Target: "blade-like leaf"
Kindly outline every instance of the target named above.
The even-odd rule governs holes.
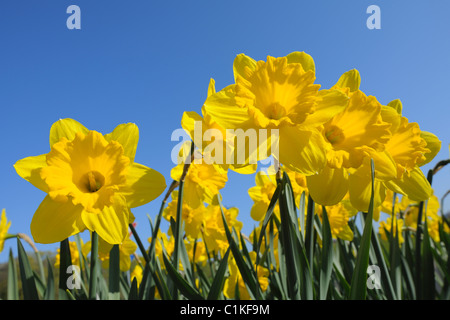
[[[55,284],[53,272],[53,268],[48,257],[47,258],[47,269],[48,271],[46,289],[44,297],[45,300],[55,300]]]
[[[9,252],[8,269],[8,273],[7,294],[7,300],[19,300],[18,278],[16,264],[11,248]]]
[[[366,296],[367,282],[367,272],[369,261],[369,254],[371,245],[371,241],[373,218],[374,184],[374,167],[373,160],[371,160],[372,178],[372,182],[371,195],[369,207],[368,212],[365,218],[364,229],[361,241],[357,255],[355,267],[352,278],[349,299],[354,300],[365,300]]]
[[[109,300],[120,300],[120,254],[119,245],[115,244],[112,248],[109,254]]]
[[[31,268],[28,258],[21,242],[19,238],[17,238],[17,242],[19,263],[20,274],[22,285],[23,294],[24,296],[24,300],[38,300],[39,298],[34,277],[33,271]]]
[[[163,257],[164,263],[165,265],[169,275],[173,281],[178,290],[187,298],[191,300],[204,300],[204,299],[197,290],[190,285],[179,273],[172,264],[164,252]]]
[[[219,297],[222,291],[223,285],[225,281],[225,273],[227,269],[228,265],[228,259],[230,251],[231,248],[229,247],[226,252],[220,264],[213,281],[208,294],[207,299],[208,300],[218,300]]]
[[[331,230],[326,209],[323,206],[322,229],[322,255],[321,259],[320,282],[320,299],[325,300],[327,296],[328,290],[330,283],[333,266],[333,247]]]

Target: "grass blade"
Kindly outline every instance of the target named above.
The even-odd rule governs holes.
[[[19,300],[18,278],[16,264],[11,248],[9,252],[8,269],[7,290],[7,300]]]
[[[196,289],[194,288],[183,278],[172,264],[169,259],[165,253],[163,253],[163,260],[169,275],[173,281],[173,282],[179,291],[187,298],[191,300],[204,300],[204,299]]]
[[[229,247],[224,256],[220,264],[213,281],[210,288],[207,298],[207,300],[217,300],[222,292],[222,290],[225,280],[225,273],[227,269],[228,265],[228,259],[230,251],[230,247]]]
[[[94,301],[97,297],[98,277],[98,275],[100,267],[100,262],[98,256],[98,234],[94,231],[91,235],[91,251],[90,264],[91,262],[90,269],[90,276],[89,295],[89,299]]]
[[[374,165],[373,160],[371,160],[372,178],[372,182],[371,195],[369,207],[368,212],[365,218],[364,229],[359,249],[357,255],[355,267],[352,277],[350,291],[349,299],[354,300],[365,300],[366,296],[367,282],[367,272],[369,261],[369,255],[371,243],[372,228],[373,220],[373,215],[374,187]]]
[[[46,289],[44,297],[45,300],[55,300],[55,284],[53,272],[53,268],[48,257],[47,258],[47,265],[48,273],[47,280]]]
[[[110,300],[120,300],[120,254],[119,245],[115,244],[112,248],[109,254],[109,292],[108,296]]]
[[[39,300],[38,294],[34,277],[33,270],[32,270],[27,256],[23,246],[19,238],[17,238],[18,253],[20,274],[21,279],[22,283],[22,291],[23,289],[24,300]]]
[[[323,207],[322,228],[322,255],[321,259],[320,280],[320,299],[325,300],[327,296],[329,286],[333,267],[333,242],[330,225],[325,207]]]

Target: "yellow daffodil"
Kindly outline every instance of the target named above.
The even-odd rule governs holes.
[[[216,200],[217,196],[212,203],[206,207],[205,219],[203,229],[203,239],[209,251],[217,254],[219,251],[223,254],[228,249],[229,245],[224,228],[222,218],[221,209]],[[230,208],[222,207],[223,212],[229,228],[232,230],[233,228],[239,233],[244,224],[236,219],[240,211],[237,208],[233,207]]]
[[[224,187],[227,181],[227,173],[222,171],[218,170],[216,165],[204,163],[198,164],[194,162],[190,164],[184,180],[183,193],[183,203],[186,203],[190,208],[194,209],[198,207],[203,203],[211,203],[213,197],[218,194],[220,189]],[[171,176],[174,181],[179,181],[183,173],[185,167],[184,163],[180,163],[171,170]]]
[[[236,291],[239,291],[239,300],[250,300],[251,298],[247,288],[233,257],[231,256],[229,259],[229,277],[225,281],[223,292],[227,298],[232,299],[236,297]],[[258,282],[263,292],[267,290],[269,283],[269,270],[261,266],[257,266],[257,272]],[[249,254],[255,268],[256,253],[252,251]]]
[[[52,243],[61,241],[86,229],[97,232],[102,239],[111,244],[121,244],[128,234],[128,224],[134,220],[130,209],[147,203],[159,196],[166,186],[164,177],[156,171],[134,161],[139,136],[137,126],[131,123],[118,125],[112,133],[104,135],[96,131],[89,130],[74,119],[62,119],[53,124],[50,131],[50,153],[26,158],[18,161],[14,166],[19,175],[48,194],[35,213],[31,222],[31,233],[37,243]]]
[[[302,52],[294,52],[284,57],[275,58],[268,55],[267,61],[257,61],[243,54],[239,54],[234,61],[233,67],[235,79],[235,83],[216,93],[210,95],[204,103],[205,110],[220,126],[226,129],[256,130],[258,137],[257,148],[245,151],[249,156],[254,154],[257,160],[261,160],[272,155],[291,170],[308,175],[314,174],[319,170],[323,168],[326,162],[326,142],[317,128],[343,109],[347,103],[348,97],[337,90],[323,90],[319,91],[320,85],[314,83],[315,79],[315,68],[313,59],[308,55]],[[279,139],[273,138],[272,129],[278,130]],[[262,131],[267,134],[261,136]]]
[[[229,169],[242,174],[250,174],[256,171],[257,164],[244,163],[240,165],[235,150],[235,144],[236,135],[226,130],[215,121],[211,117],[206,111],[204,105],[201,110],[202,116],[195,112],[184,112],[181,123],[182,126],[190,136],[192,140],[203,155],[202,161],[206,161],[207,164],[216,164],[220,172],[225,172]],[[215,81],[211,78],[208,90],[208,97],[216,93],[215,86]]]
[[[252,218],[256,221],[262,221],[264,218],[268,209],[271,200],[276,188],[277,184],[276,179],[276,175],[267,173],[263,171],[258,171],[255,176],[255,180],[256,186],[252,187],[247,191],[250,197],[254,202],[251,209],[250,214]],[[279,215],[279,208],[277,205],[274,210],[274,214]]]
[[[398,239],[400,245],[404,242],[403,231],[404,220],[403,219],[399,219],[394,216],[395,217],[390,217],[385,220],[387,221],[381,221],[379,227],[379,233],[382,239],[386,241],[388,241],[389,237],[386,232],[392,233],[392,225],[394,228],[395,235],[393,234],[392,236],[396,236]]]
[[[5,209],[2,209],[2,212],[0,222],[0,253],[3,251],[4,247],[4,242],[6,238],[8,235],[8,231],[10,227],[11,223],[11,221],[7,221],[6,213]]]
[[[358,70],[352,70],[343,74],[337,83],[332,87],[345,93],[349,96],[349,103],[345,109],[325,123],[322,127],[322,132],[328,144],[327,165],[320,173],[307,177],[309,190],[314,201],[320,204],[329,206],[338,204],[350,190],[352,200],[360,189],[359,180],[354,177],[349,178],[350,171],[358,169],[368,157],[374,157],[374,154],[380,154],[378,161],[384,163],[379,172],[383,175],[393,177],[395,168],[394,161],[384,153],[385,145],[389,140],[391,136],[389,129],[392,125],[382,119],[382,106],[375,97],[366,95],[359,90],[360,76]]]
[[[130,279],[132,283],[134,278],[135,279],[136,278],[138,289],[143,277],[143,271],[142,267],[138,264],[136,264],[130,274]]]
[[[430,198],[424,204],[424,209],[422,217],[422,223],[424,223],[426,218],[428,229],[429,234],[433,239],[434,241],[439,242],[440,238],[439,233],[439,224],[443,223],[443,229],[445,233],[450,233],[450,229],[446,223],[444,223],[442,217],[438,214],[440,205],[439,200],[433,193]],[[403,196],[400,205],[405,224],[405,226],[413,230],[417,229],[418,216],[419,212],[419,202],[413,201],[407,197]]]
[[[206,209],[202,202],[197,208],[191,208],[187,202],[183,201],[181,214],[184,225],[184,230],[186,234],[187,238],[192,240],[197,239],[201,237],[201,228],[204,223],[204,218]],[[164,210],[163,212],[163,216],[169,223],[172,217],[176,221],[177,210],[178,200],[178,190],[174,190],[171,195],[172,199]]]
[[[345,205],[345,200],[335,205],[325,207],[326,209],[332,235],[334,238],[338,238],[349,241],[353,240],[353,232],[348,224],[350,218],[357,213],[357,211],[350,209],[348,205]],[[315,209],[318,213],[321,220],[323,216],[323,210],[321,206]]]

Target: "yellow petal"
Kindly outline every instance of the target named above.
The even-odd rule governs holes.
[[[128,206],[131,208],[137,207],[145,204],[157,198],[166,188],[166,184],[164,176],[157,171],[138,163],[134,163],[127,168],[127,186],[120,190],[120,193],[125,196]]]
[[[204,123],[203,118],[196,112],[184,112],[182,117],[181,124],[182,128],[187,132],[194,143],[196,143],[196,147],[202,150],[204,146],[203,143],[203,135],[205,130],[208,129]],[[201,129],[203,130],[199,130],[200,127],[195,125],[197,123],[202,123]],[[197,135],[201,135],[200,139],[198,139]]]
[[[432,152],[424,154],[426,160],[422,162],[417,165],[422,166],[428,163],[434,159],[434,158],[440,150],[441,146],[441,142],[438,138],[438,137],[433,134],[429,132],[423,131],[421,131],[421,135],[420,133],[421,138],[425,140],[427,144],[426,147],[428,149]]]
[[[245,129],[250,128],[251,120],[248,113],[248,108],[238,107],[236,104],[234,90],[221,90],[207,98],[204,104],[205,110],[208,115],[222,127],[226,129],[237,129],[235,128]]]
[[[252,69],[250,70],[254,70],[256,66],[256,61],[250,57],[244,54],[238,54],[234,60],[233,65],[233,70],[235,79],[235,81],[238,75],[243,76],[245,77],[246,71],[245,72],[246,67]]]
[[[312,198],[316,203],[327,206],[335,205],[342,200],[348,191],[348,176],[347,171],[343,168],[339,169],[335,169],[325,166],[325,168],[318,174],[307,177],[307,183],[308,189]]]
[[[47,193],[48,191],[48,187],[44,180],[41,178],[40,174],[41,168],[47,166],[46,159],[46,155],[33,156],[29,157],[20,160],[15,163],[14,167],[19,176],[20,176],[29,182],[36,187],[43,191]]]
[[[358,70],[354,69],[348,71],[343,74],[335,85],[335,87],[344,88],[349,88],[351,93],[352,92],[359,90],[361,79],[360,75]]]
[[[61,119],[53,124],[50,130],[50,148],[63,137],[70,141],[74,139],[77,132],[81,132],[87,134],[89,130],[84,126],[80,123],[75,120],[68,118],[64,119]]]
[[[127,123],[125,124],[121,124],[116,127],[113,131],[114,132],[104,135],[104,137],[108,142],[112,141],[116,141],[120,143],[124,150],[124,155],[128,157],[132,163],[135,157],[138,142],[139,138],[139,130],[136,124],[132,123]]]
[[[367,174],[371,173],[370,172],[370,158],[372,158],[374,162],[375,171],[375,175],[377,179],[384,180],[388,180],[393,179],[397,177],[397,167],[395,162],[387,151],[381,152],[369,151],[370,155],[364,159],[363,166],[365,166],[367,170]]]
[[[125,199],[119,195],[114,197],[113,205],[104,207],[101,213],[97,214],[88,212],[84,210],[82,211],[81,216],[84,223],[91,232],[95,231],[102,239],[111,244],[121,244],[128,234],[129,210],[126,205]]]
[[[340,91],[336,90],[320,90],[317,95],[321,98],[317,102],[316,108],[314,112],[308,116],[302,126],[307,127],[316,127],[321,125],[329,120],[337,114],[344,110],[347,105],[349,100],[348,96]]]
[[[33,217],[31,223],[31,233],[36,243],[42,243],[46,244],[59,242],[67,238],[84,230],[85,226],[81,219],[81,214],[83,209],[81,205],[75,206],[70,201],[64,202],[57,202],[46,196],[38,208]]]
[[[402,179],[395,179],[385,182],[386,187],[387,187],[393,191],[407,196],[410,199],[417,202],[428,200],[432,193],[432,189],[427,179],[418,166],[417,166],[410,172],[409,176],[406,174],[403,175]]]
[[[252,207],[250,212],[252,219],[256,220],[254,221],[259,221],[263,220],[267,211],[268,207],[268,206],[266,203],[257,201],[259,202],[255,202]]]
[[[256,172],[257,168],[257,164],[251,164],[242,166],[236,165],[230,165],[229,169],[240,174],[252,174]]]
[[[360,211],[367,212],[369,208],[370,201],[372,190],[371,184],[371,180],[370,176],[361,176],[357,174],[351,174],[349,178],[349,187],[350,199],[351,203],[356,209]],[[382,182],[375,178],[374,185],[374,208],[379,207],[385,198],[386,190]]]
[[[305,53],[306,52],[292,52],[286,56],[288,64],[289,63],[300,63],[305,71],[309,71],[310,70],[314,72],[315,72],[315,64],[313,59],[310,55]]]
[[[208,97],[213,94],[216,93],[215,84],[215,80],[211,78],[209,84],[207,93],[207,97]]]
[[[280,128],[279,149],[279,161],[290,170],[307,175],[311,175],[320,171],[326,165],[326,145],[323,136],[316,130],[305,130],[295,127],[284,126]]]

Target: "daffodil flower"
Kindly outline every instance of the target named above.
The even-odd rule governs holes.
[[[337,90],[319,90],[320,85],[314,83],[315,79],[315,68],[313,59],[308,55],[302,52],[294,52],[284,57],[275,58],[268,55],[267,61],[257,61],[243,54],[239,54],[234,61],[233,67],[235,79],[235,83],[208,97],[204,104],[206,113],[223,128],[236,130],[240,129],[245,130],[252,129],[260,133],[264,131],[266,135],[258,135],[257,148],[245,150],[249,158],[253,156],[258,160],[262,160],[272,155],[281,163],[290,169],[306,175],[314,174],[326,165],[326,143],[322,135],[317,128],[342,110],[347,105],[348,96]],[[274,129],[278,130],[278,139],[272,140],[273,135],[267,131]]]
[[[231,133],[221,126],[208,114],[203,106],[201,110],[202,115],[192,111],[183,113],[181,124],[183,128],[190,136],[195,145],[201,152],[203,156],[202,161],[206,161],[207,164],[215,164],[220,171],[225,172],[229,169],[242,174],[253,174],[256,170],[257,164],[244,163],[239,165],[236,152],[236,135]],[[216,92],[214,79],[211,79],[209,84],[207,98]]]
[[[4,246],[4,242],[8,235],[8,231],[10,227],[11,223],[11,221],[7,221],[6,213],[5,209],[2,209],[2,211],[0,221],[0,254],[3,250]]]
[[[156,171],[134,161],[139,135],[137,126],[131,123],[118,125],[112,133],[104,135],[96,131],[89,130],[74,119],[62,119],[53,124],[50,131],[50,153],[25,158],[15,163],[16,172],[23,178],[47,194],[35,213],[31,222],[31,233],[37,243],[52,243],[61,241],[86,229],[97,232],[102,239],[111,244],[121,244],[128,234],[128,226],[134,219],[130,209],[147,203],[159,196],[166,186],[164,177]]]

